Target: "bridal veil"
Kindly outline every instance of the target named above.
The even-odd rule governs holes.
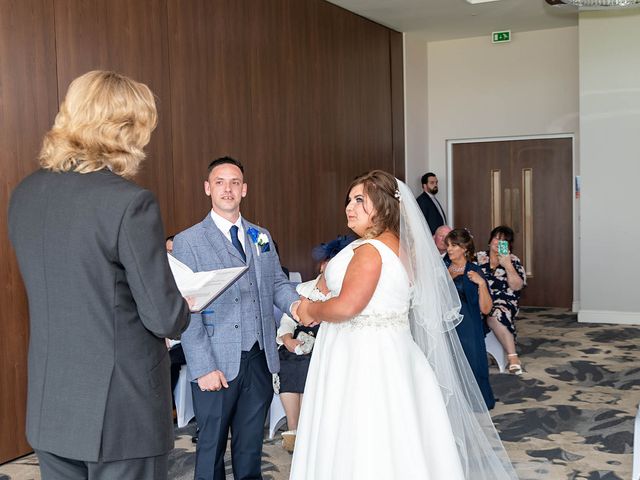
[[[470,480],[489,480],[518,479],[490,416],[461,346],[455,327],[462,319],[460,315],[460,301],[454,285],[435,245],[427,223],[410,189],[402,182],[397,180],[400,202],[400,257],[412,283],[412,299],[409,316],[412,336],[422,350],[435,373],[443,395],[452,429],[466,478]]]

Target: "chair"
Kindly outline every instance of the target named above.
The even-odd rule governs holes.
[[[633,461],[632,480],[640,480],[640,406],[639,404],[635,419],[634,435],[633,448]]]
[[[281,401],[279,395],[274,393],[269,412],[269,439],[273,439],[276,432],[286,419],[286,415]],[[289,280],[294,283],[302,283],[301,272],[289,272]]]
[[[193,405],[191,385],[187,377],[187,365],[182,365],[179,375],[178,381],[174,390],[174,394],[177,416],[177,423],[179,428],[186,426],[195,415]]]
[[[493,357],[497,364],[499,369],[500,373],[504,373],[507,365],[508,364],[506,352],[504,350],[502,346],[491,330],[485,337],[485,342],[487,354]]]
[[[286,420],[286,415],[281,401],[279,395],[274,393],[269,413],[269,439],[273,439],[277,430]]]

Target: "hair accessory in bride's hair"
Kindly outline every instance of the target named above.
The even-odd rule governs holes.
[[[400,192],[397,188],[394,193],[394,197],[400,201],[401,201],[401,197]]]

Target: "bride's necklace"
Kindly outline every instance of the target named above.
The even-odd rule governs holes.
[[[447,268],[453,273],[462,273],[465,271],[466,263],[462,266],[460,267],[456,267],[453,263]]]

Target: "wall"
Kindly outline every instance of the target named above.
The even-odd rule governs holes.
[[[636,194],[640,175],[640,145],[637,140],[640,129],[640,59],[636,46],[640,44],[640,12],[631,10],[616,13],[596,12],[581,12],[579,18],[580,101],[582,198],[581,239],[581,307],[578,320],[586,322],[640,323],[640,297],[637,292],[637,276],[640,263],[640,227]]]
[[[209,160],[222,155],[233,155],[245,164],[249,193],[243,204],[243,216],[270,229],[280,248],[284,265],[310,279],[315,270],[310,256],[311,246],[345,232],[344,189],[356,174],[379,167],[404,177],[402,35],[321,0],[271,0],[264,2],[245,0],[0,0],[0,169],[2,200],[0,211],[0,271],[4,287],[0,292],[0,445],[0,463],[29,451],[24,438],[24,407],[26,383],[27,308],[22,284],[6,234],[6,210],[10,192],[23,177],[38,167],[36,159],[42,137],[49,128],[71,80],[91,69],[114,69],[148,84],[156,94],[160,120],[149,146],[143,171],[137,180],[157,195],[167,232],[177,232],[202,219],[211,207],[202,189]]]
[[[421,190],[420,177],[428,171],[428,146],[429,142],[428,121],[428,85],[427,64],[428,60],[427,43],[420,34],[412,33],[404,33],[405,72],[405,105],[406,167],[406,175],[407,183],[416,193]]]
[[[518,33],[514,34],[512,42],[504,44],[492,44],[489,36],[428,43],[428,86],[429,108],[428,112],[429,168],[439,174],[446,172],[446,140],[458,139],[565,133],[578,133],[578,89],[577,28],[571,27],[558,29]],[[446,200],[446,187],[440,196]]]
[[[441,179],[439,198],[448,209],[447,140],[544,135],[564,133],[575,135],[574,150],[575,173],[579,173],[578,64],[578,29],[574,27],[556,29],[515,33],[511,43],[492,45],[489,34],[479,37],[427,43],[426,61],[419,39],[405,40],[407,47],[405,70],[407,127],[407,177],[415,192],[419,193],[418,176],[427,171],[434,171]],[[579,200],[574,203],[574,309],[579,305],[579,247],[578,238]],[[421,123],[411,124],[409,116],[413,103],[423,105],[428,100],[427,113],[411,117]],[[423,146],[410,132],[426,132],[423,137],[428,141],[426,161],[418,152]],[[412,85],[413,81],[425,85],[427,93]]]
[[[0,275],[3,287],[0,291],[0,416],[0,463],[28,452],[30,448],[24,436],[26,407],[26,353],[28,341],[27,303],[16,260],[8,241],[7,214],[8,201],[12,188],[29,172],[37,167],[36,157],[40,147],[41,136],[49,127],[58,109],[57,95],[53,13],[51,1],[43,0],[26,2],[0,3],[0,176],[0,239]]]

